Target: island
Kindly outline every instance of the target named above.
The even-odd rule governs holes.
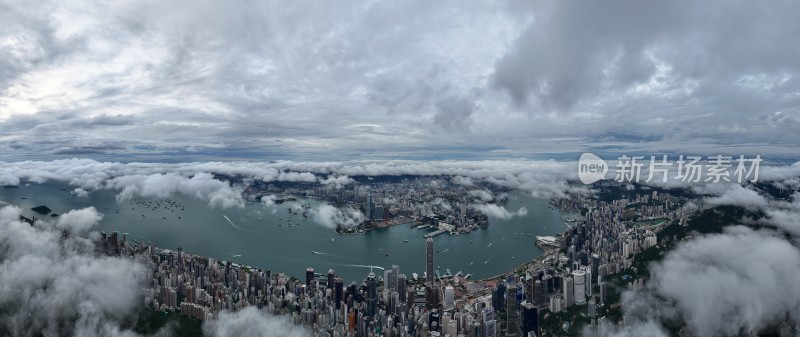
[[[40,214],[45,215],[50,213],[51,211],[51,209],[46,206],[42,205],[32,208],[32,210]]]

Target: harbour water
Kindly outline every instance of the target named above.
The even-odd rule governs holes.
[[[425,269],[425,234],[429,232],[402,225],[373,230],[361,235],[338,235],[334,230],[317,223],[311,211],[306,221],[301,214],[294,215],[289,212],[290,203],[268,207],[261,204],[247,205],[243,208],[222,209],[210,207],[205,203],[177,193],[167,199],[141,198],[120,202],[115,199],[117,192],[112,190],[93,191],[88,197],[71,196],[69,192],[72,188],[65,184],[24,182],[17,188],[0,188],[0,200],[20,207],[27,216],[35,215],[31,208],[43,204],[59,215],[71,209],[93,206],[104,215],[98,230],[127,233],[128,240],[149,241],[169,250],[181,246],[185,252],[286,273],[298,277],[303,277],[306,268],[311,267],[321,274],[333,268],[346,282],[363,280],[372,265],[376,271],[396,265],[410,278],[413,272],[422,276]],[[555,235],[564,231],[565,227],[559,211],[550,207],[546,199],[537,199],[521,192],[512,192],[507,208],[514,211],[524,206],[528,215],[504,219],[490,217],[490,226],[468,234],[456,235],[443,234],[434,237],[435,264],[443,275],[448,268],[452,273],[472,274],[472,279],[498,275],[540,255],[543,251],[535,246],[535,236],[540,235]],[[313,207],[319,202],[302,198],[299,202]]]

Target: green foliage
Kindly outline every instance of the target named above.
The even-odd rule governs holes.
[[[179,313],[175,313],[145,308],[140,312],[137,320],[132,328],[137,333],[144,335],[157,333],[161,328],[170,330],[170,336],[179,337],[192,337],[203,336],[202,325],[200,321],[193,319]]]

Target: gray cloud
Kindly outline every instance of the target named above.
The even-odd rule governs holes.
[[[6,309],[0,317],[0,331],[17,336],[62,336],[66,335],[85,336],[136,336],[133,332],[121,328],[121,324],[134,315],[139,305],[146,267],[133,260],[96,255],[91,241],[76,234],[84,234],[95,225],[101,216],[92,208],[71,211],[65,214],[55,223],[38,221],[33,225],[19,221],[20,210],[12,206],[0,207],[0,225],[3,229],[0,233],[0,285],[0,306]],[[61,229],[71,234],[62,239]]]
[[[310,332],[303,327],[293,324],[288,317],[278,317],[269,314],[252,306],[234,312],[222,311],[215,320],[210,321],[203,323],[203,329],[204,333],[212,337],[252,337],[271,336],[304,337],[309,336]]]
[[[512,218],[516,216],[523,216],[527,215],[527,210],[524,206],[515,211],[510,211],[507,209],[505,207],[493,204],[478,204],[470,206],[476,209],[476,210],[489,216],[506,220]]]
[[[575,1],[512,2],[448,1],[434,3],[415,1],[380,1],[369,5],[265,2],[244,5],[217,1],[202,2],[68,3],[4,4],[0,37],[0,110],[1,158],[51,159],[84,156],[106,160],[173,161],[178,154],[182,160],[302,158],[306,160],[554,157],[558,154],[597,150],[616,152],[758,153],[796,158],[799,51],[790,43],[800,30],[792,14],[798,5],[789,1],[755,4],[729,1],[660,3],[618,0],[589,5]]]
[[[339,208],[326,204],[321,204],[313,209],[311,213],[315,220],[317,222],[323,225],[331,228],[335,228],[340,225],[347,227],[354,227],[360,224],[366,219],[364,214],[360,211],[351,207]]]
[[[653,277],[649,284],[659,294],[674,301],[683,314],[683,318],[698,336],[736,335],[741,331],[757,331],[788,316],[796,321],[800,320],[797,314],[800,303],[800,289],[792,285],[800,278],[800,250],[788,241],[764,232],[757,232],[741,227],[732,227],[722,234],[705,236],[685,243],[667,255],[663,261],[652,268]]]
[[[190,178],[172,173],[166,174],[138,175],[128,175],[114,178],[106,182],[109,188],[121,190],[117,197],[118,201],[128,200],[135,197],[147,197],[166,198],[175,193],[181,193],[208,202],[209,206],[226,208],[233,207],[244,207],[241,188],[231,187],[228,183],[214,179],[212,175],[207,173],[197,173]]]

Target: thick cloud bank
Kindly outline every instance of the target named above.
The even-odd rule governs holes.
[[[577,179],[577,165],[573,162],[541,161],[365,161],[343,162],[295,162],[289,161],[267,162],[209,162],[170,164],[148,163],[127,163],[101,162],[89,159],[70,159],[46,162],[32,161],[0,163],[0,176],[10,184],[26,180],[35,182],[56,181],[65,182],[82,190],[76,193],[80,195],[102,188],[119,190],[118,200],[125,200],[136,197],[166,197],[173,193],[182,193],[206,202],[215,207],[237,207],[243,205],[240,188],[214,178],[213,174],[244,177],[270,182],[277,181],[318,183],[336,188],[344,186],[353,182],[352,176],[410,175],[457,176],[470,181],[485,181],[502,187],[520,189],[539,196],[563,195],[572,188],[567,183],[567,179]]]
[[[788,315],[795,321],[800,321],[800,287],[796,286],[800,276],[800,251],[797,246],[771,233],[759,232],[741,227],[734,227],[719,235],[711,235],[684,243],[653,268],[653,277],[650,285],[657,293],[674,302],[683,314],[683,318],[699,336],[735,335],[742,331],[748,332],[757,331],[770,323],[778,323]]]
[[[142,303],[140,291],[147,271],[144,266],[130,259],[101,256],[97,256],[91,240],[73,235],[87,232],[102,217],[92,208],[71,211],[65,214],[55,224],[39,221],[33,225],[19,221],[20,211],[17,207],[7,206],[0,209],[0,306],[4,309],[0,315],[0,334],[19,336],[129,336],[136,335],[119,327],[121,322],[128,319]],[[62,237],[62,231],[68,233],[66,237]]]
[[[661,321],[685,322],[694,336],[736,336],[742,333],[755,333],[769,326],[776,326],[788,319],[800,324],[800,289],[796,285],[800,277],[800,221],[800,195],[796,192],[787,199],[775,199],[753,186],[744,187],[732,185],[704,189],[706,193],[714,191],[705,201],[711,205],[730,205],[742,207],[765,214],[760,220],[742,219],[756,225],[767,226],[759,231],[740,226],[728,227],[722,233],[703,235],[679,244],[660,261],[650,266],[651,276],[645,289],[641,291],[628,291],[623,294],[623,307],[629,315],[629,325],[621,329],[602,326],[596,331],[586,331],[585,335],[616,336],[637,335],[640,329],[646,329],[645,335],[665,335]],[[785,180],[770,183],[781,188],[796,188],[795,178],[787,175]]]

